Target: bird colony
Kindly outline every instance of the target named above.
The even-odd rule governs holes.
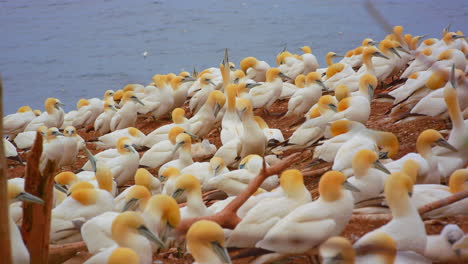
[[[364,39],[360,45],[341,56],[333,52],[326,54],[326,66],[320,67],[310,47],[302,47],[301,55],[284,50],[275,56],[275,66],[254,57],[243,58],[238,67],[229,61],[227,49],[220,65],[199,72],[174,74],[155,74],[148,85],[129,84],[119,90],[106,90],[103,98],[79,99],[76,110],[64,113],[60,99],[48,98],[42,112],[26,106],[3,118],[3,139],[10,167],[25,166],[21,156],[33,145],[36,135],[44,138],[39,170],[43,171],[49,159],[59,168],[54,180],[50,235],[50,244],[63,244],[84,241],[87,251],[86,263],[170,263],[179,257],[184,263],[230,263],[235,259],[246,259],[238,263],[270,263],[280,260],[299,263],[420,263],[468,261],[468,245],[467,226],[452,224],[437,219],[468,214],[468,197],[421,215],[418,208],[468,189],[468,92],[467,65],[468,43],[462,32],[444,29],[439,39],[404,34],[402,26],[395,26],[392,32],[381,40]],[[22,220],[22,202],[43,202],[40,198],[25,192],[25,181],[23,177],[9,178],[8,185],[11,241],[15,263],[29,263],[30,257],[18,228]],[[375,215],[388,214],[389,219],[378,227],[355,236],[341,236],[353,218]],[[411,142],[401,142],[403,133],[380,130],[406,124],[406,134],[422,120],[436,120],[424,123]],[[441,222],[444,226],[435,234],[428,234],[424,221],[428,220]],[[285,165],[288,155],[308,155],[306,161],[295,161]],[[280,165],[286,168],[259,181],[260,175]],[[369,119],[380,110],[380,115],[371,128]],[[222,219],[231,209],[233,217]],[[383,111],[373,105],[389,106]],[[402,152],[402,144],[411,145]],[[444,129],[430,124],[444,124]]]

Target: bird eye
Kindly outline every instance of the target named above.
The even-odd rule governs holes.
[[[132,99],[136,99],[136,96],[131,96]]]

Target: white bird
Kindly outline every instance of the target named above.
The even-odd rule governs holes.
[[[61,127],[64,119],[64,112],[61,106],[65,105],[55,98],[47,98],[45,101],[45,111],[40,115],[36,117],[25,127],[24,131],[36,131],[39,127],[44,125],[49,128],[52,127]]]
[[[200,90],[196,92],[190,100],[189,105],[190,112],[196,114],[205,103],[207,100],[211,92],[215,90],[216,85],[212,80],[213,76],[212,75],[207,73],[207,74],[202,75],[200,78]]]
[[[354,121],[352,121],[345,119],[333,121],[330,125],[331,138],[322,142],[318,142],[322,144],[315,147],[313,157],[315,159],[320,159],[329,162],[333,161],[340,147],[350,139],[354,137],[358,133],[367,129],[364,124]]]
[[[119,212],[109,211],[110,212],[105,212],[94,217],[85,222],[81,228],[80,232],[87,247],[88,252],[92,254],[96,254],[101,251],[116,245],[116,243],[112,240],[112,236],[111,231],[112,223],[115,219],[120,213]]]
[[[84,139],[77,134],[76,128],[72,126],[69,126],[64,129],[64,137],[60,137],[58,138],[63,147],[64,152],[61,153],[60,166],[71,166],[75,163],[79,150],[84,147]]]
[[[414,73],[421,71],[427,70],[436,60],[436,59],[433,55],[431,48],[426,48],[417,54],[415,59],[403,73],[400,78],[407,78],[413,74]]]
[[[328,239],[329,237],[339,235],[344,229],[351,218],[354,205],[353,198],[350,191],[360,191],[347,181],[345,176],[341,173],[336,171],[329,171],[322,176],[319,183],[319,189],[320,197],[315,201],[301,205],[293,210],[280,220],[268,231],[263,239],[256,243],[256,247],[258,247],[284,254],[292,254],[305,253]]]
[[[9,158],[13,157],[17,157],[18,155],[18,153],[15,147],[11,142],[4,138],[2,138],[3,142],[3,144],[5,152],[5,157]]]
[[[92,98],[88,100],[84,99],[81,99],[78,103],[79,108],[78,109],[76,116],[73,120],[71,125],[75,127],[85,127],[94,124],[95,121],[98,116],[102,113],[104,109],[103,110],[102,100],[101,100],[97,98]],[[80,102],[81,100],[82,104],[80,106]]]
[[[146,206],[144,210],[141,214],[149,230],[153,232],[154,234],[158,234],[162,241],[166,243],[170,236],[171,237],[174,236],[173,229],[179,225],[181,218],[179,206],[175,200],[171,197],[167,195],[158,194],[151,197],[147,202]],[[153,247],[154,252],[155,247]]]
[[[273,128],[269,128],[268,124],[266,123],[264,119],[259,116],[254,116],[254,118],[258,125],[262,130],[264,134],[267,139],[268,143],[273,142],[282,142],[284,141],[284,137],[280,129]]]
[[[225,192],[229,196],[234,196],[239,194],[246,189],[249,183],[258,175],[261,170],[263,166],[263,159],[261,156],[252,154],[247,156],[240,162],[238,170],[235,170],[224,173],[210,179],[207,184],[209,187],[221,190]],[[268,178],[262,183],[261,188],[267,190],[271,190],[277,187],[279,183],[278,175],[273,175]]]
[[[424,254],[427,237],[424,222],[422,221],[416,208],[409,198],[413,190],[413,184],[411,179],[406,174],[397,172],[391,174],[387,179],[384,190],[387,203],[392,212],[392,219],[390,222],[379,228],[366,234],[357,241],[354,245],[355,248],[365,244],[372,239],[376,232],[384,232],[395,240],[396,244],[398,250],[404,250],[413,251],[420,254]]]
[[[436,262],[453,262],[460,261],[463,255],[459,256],[455,249],[452,247],[459,241],[463,239],[464,233],[462,229],[458,226],[454,224],[445,225],[440,234],[427,236],[427,242],[425,251],[424,256],[428,257],[431,261]]]
[[[18,149],[22,149],[31,148],[36,138],[37,133],[38,131],[41,136],[45,137],[48,129],[46,126],[42,126],[38,127],[37,131],[27,131],[19,133],[15,138],[14,141]]]
[[[172,112],[172,117],[173,123],[161,126],[153,131],[147,135],[144,141],[144,146],[151,148],[153,145],[165,140],[168,140],[168,134],[171,129],[176,126],[180,127],[187,131],[190,131],[190,125],[187,118],[185,118],[185,111],[181,108],[175,108]]]
[[[398,139],[393,133],[389,132],[376,131],[368,129],[359,133],[358,133],[350,139],[345,142],[338,150],[334,158],[332,169],[334,170],[341,171],[349,176],[351,175],[352,159],[359,150],[368,149],[377,153],[381,152],[385,152],[389,158],[394,158],[398,152],[399,146]]]
[[[168,136],[169,140],[165,140],[153,145],[150,149],[146,151],[140,159],[140,165],[147,166],[147,167],[156,168],[170,161],[174,158],[176,158],[178,153],[174,152],[175,147],[176,143],[176,137],[181,133],[187,132],[181,127],[175,126],[169,131]]]
[[[287,144],[285,148],[297,148],[306,147],[314,143],[321,138],[324,134],[326,125],[330,122],[335,115],[336,107],[334,103],[334,98],[330,95],[326,95],[321,97],[317,103],[317,108],[319,112],[319,116],[308,120],[301,125],[291,136],[288,140],[283,143]]]
[[[345,85],[349,90],[351,92],[357,91],[359,88],[359,83],[362,76],[366,74],[370,74],[375,76],[374,66],[372,61],[373,57],[378,57],[386,60],[389,58],[384,55],[377,49],[374,47],[368,47],[363,50],[363,59],[364,65],[360,68],[366,70],[359,71],[355,73],[351,73],[349,69],[347,71],[345,66],[338,67],[338,69],[334,69],[335,66],[329,68],[326,72],[332,71],[326,76],[333,76],[328,78],[324,83],[331,91],[340,85]],[[338,71],[340,73],[334,73]],[[342,77],[341,75],[347,75]],[[341,72],[345,72],[344,74]]]
[[[302,74],[306,75],[311,72],[315,72],[318,69],[319,65],[319,64],[314,54],[312,54],[312,50],[311,50],[310,46],[304,46],[300,48],[300,49],[305,53],[301,55],[302,59],[304,62],[304,70]]]
[[[3,118],[3,134],[9,136],[10,140],[14,139],[18,133],[23,132],[25,128],[36,116],[32,110],[29,106],[21,106],[16,113],[8,115]]]
[[[384,180],[390,172],[383,164],[379,161],[378,156],[374,151],[368,149],[364,149],[357,152],[354,157],[352,165],[353,171],[353,176],[349,177],[349,182],[358,188],[361,191],[353,193],[354,201],[356,203],[380,195],[384,188]]]
[[[260,61],[253,57],[245,57],[240,63],[240,69],[246,73],[246,77],[247,79],[251,79],[257,82],[265,82],[266,80],[266,75],[268,70],[270,69],[270,65],[264,61]]]
[[[152,264],[152,243],[156,244],[160,247],[164,247],[164,242],[152,232],[148,228],[145,224],[144,220],[141,216],[134,212],[124,212],[117,216],[112,223],[111,230],[111,236],[115,243],[115,245],[100,252],[89,259],[84,263],[89,264],[108,263],[106,257],[112,254],[112,252],[118,247],[127,247],[134,251],[139,257],[139,264]],[[99,240],[100,236],[93,239]]]
[[[104,212],[111,211],[114,209],[113,197],[109,192],[101,189],[95,189],[94,186],[86,182],[82,182],[74,185],[69,191],[71,194],[60,204],[52,210],[50,235],[51,243],[56,244],[80,241],[81,240],[81,236],[77,230],[71,230],[76,220],[85,221]]]
[[[172,194],[172,198],[176,199],[183,194],[187,195],[186,196],[187,202],[186,206],[180,209],[181,219],[184,219],[196,217],[200,217],[210,215],[209,211],[205,205],[202,198],[201,187],[199,180],[194,176],[190,174],[184,174],[177,177],[174,186],[175,190]]]
[[[437,184],[418,184],[413,187],[414,190],[411,199],[412,203],[418,208],[430,203],[450,196],[454,194],[468,189],[466,182],[468,181],[468,169],[459,169],[452,173],[450,177],[449,184],[448,186]],[[466,215],[468,211],[468,199],[465,198],[449,205],[424,214],[425,217],[434,218],[446,217],[456,215]],[[417,167],[413,163],[414,169],[408,168],[407,169],[417,172]],[[416,175],[412,175],[415,181]]]
[[[194,163],[193,162],[191,151],[191,138],[188,134],[182,133],[180,133],[176,138],[175,146],[172,152],[172,153],[176,153],[178,150],[179,156],[178,154],[178,159],[173,160],[166,163],[159,168],[158,175],[159,175],[163,172],[165,168],[174,167],[180,170]]]
[[[250,89],[249,93],[252,99],[252,104],[253,108],[259,108],[264,107],[268,110],[269,107],[280,97],[283,85],[283,83],[280,77],[287,77],[281,73],[279,69],[275,68],[270,68],[266,74],[266,81],[260,85]]]
[[[432,129],[428,129],[420,133],[417,139],[416,143],[416,147],[417,153],[409,153],[397,160],[386,163],[385,166],[392,172],[400,170],[406,160],[411,159],[417,162],[419,166],[417,183],[440,183],[440,174],[435,157],[432,150],[432,146],[437,145],[448,149],[452,151],[457,151],[451,144],[446,141],[438,131]]]
[[[199,137],[203,137],[209,133],[215,125],[216,116],[221,108],[225,105],[226,99],[223,93],[219,91],[212,91],[208,97],[205,103],[196,114],[189,119],[191,133]]]
[[[199,180],[203,190],[209,189],[209,184],[208,183],[211,178],[216,177],[230,171],[227,169],[223,159],[218,157],[212,157],[209,162],[196,162],[186,167],[181,170],[181,174],[190,174],[195,176]]]
[[[174,103],[174,107],[178,107],[182,106],[185,102],[187,98],[188,92],[188,90],[193,83],[196,79],[191,76],[188,72],[181,72],[179,75],[180,78],[176,77],[172,79],[171,84],[173,91]]]
[[[201,264],[211,264],[226,263],[230,264],[231,262],[229,255],[225,247],[223,229],[215,222],[205,220],[201,220],[193,224],[189,229],[186,236],[187,244],[187,248],[194,258],[196,263]]]
[[[103,135],[109,132],[110,132],[110,122],[113,116],[116,114],[117,110],[115,107],[114,103],[108,102],[104,102],[103,105],[104,112],[99,115],[96,119],[94,123],[94,127],[95,131],[99,132],[100,135]]]
[[[230,84],[225,88],[227,97],[227,108],[224,114],[223,118],[221,122],[221,127],[220,138],[223,145],[227,144],[231,140],[239,138],[243,133],[243,126],[239,116],[236,109],[236,102],[237,84]]]
[[[323,263],[333,263],[340,264],[355,263],[355,252],[349,240],[343,237],[337,236],[332,236],[319,246],[319,254],[321,258]]]
[[[291,53],[287,51],[284,51],[277,55],[276,59],[278,66],[279,70],[287,76],[294,80],[296,77],[304,72],[305,66],[304,62],[301,56],[296,55]]]
[[[8,215],[8,222],[10,233],[10,237],[9,241],[11,246],[12,262],[16,264],[29,263],[30,259],[30,254],[23,241],[20,230],[15,223],[12,217]],[[42,204],[44,201],[39,198],[24,191],[24,188],[8,181],[7,186],[7,202],[10,204],[14,203],[18,201],[28,202],[32,202]]]
[[[468,137],[468,125],[463,119],[460,104],[464,101],[456,95],[462,94],[468,88],[466,79],[463,74],[460,79],[456,78],[452,67],[451,85],[444,88],[444,99],[446,103],[451,121],[452,121],[452,129],[450,132],[447,142],[453,147],[450,152],[437,146],[434,150],[435,156],[438,164],[437,167],[442,177],[446,178],[455,170],[464,167],[468,161],[468,149],[466,141]]]
[[[39,168],[42,172],[45,169],[46,165],[49,160],[55,162],[60,168],[61,164],[62,156],[64,152],[64,146],[61,139],[58,137],[63,135],[57,128],[53,127],[48,129],[45,137],[45,141],[43,143],[43,151],[41,155],[40,160]]]
[[[126,127],[128,128],[123,128],[101,136],[98,139],[100,144],[101,143],[102,143],[104,147],[116,147],[117,143],[120,138],[125,137],[129,138],[132,144],[133,144],[138,148],[144,146],[144,142],[146,141],[146,137],[145,134],[138,129],[133,127]]]
[[[134,148],[130,139],[126,137],[123,137],[118,140],[116,149],[111,149],[97,154],[93,157],[96,159],[97,163],[101,163],[110,168],[113,176],[119,187],[124,184],[133,177],[139,165],[139,157],[138,153]],[[89,164],[93,164],[91,160],[86,164],[82,168],[89,170]]]
[[[295,82],[297,87],[300,87],[289,100],[288,103],[288,111],[285,115],[285,117],[293,116],[301,116],[309,110],[313,105],[317,103],[320,98],[322,94],[322,89],[326,89],[318,73],[314,72],[310,72],[305,78],[303,83],[301,83],[301,80],[297,80],[301,75],[297,77]]]
[[[398,61],[401,56],[396,49],[396,43],[388,39],[383,39],[379,44],[379,48],[380,52],[383,56],[379,57],[375,57],[371,59],[372,61],[370,65],[365,63],[358,71],[357,74],[368,72],[375,76],[379,81],[383,81],[392,74],[397,66]],[[368,69],[368,65],[372,66]]]
[[[135,126],[135,124],[137,117],[136,103],[143,105],[145,104],[137,98],[134,92],[128,91],[124,93],[121,101],[123,105],[112,118],[110,124],[110,130],[113,131],[133,126]]]
[[[374,75],[369,74],[365,74],[360,77],[359,83],[359,89],[358,93],[346,98],[342,99],[338,104],[337,108],[338,112],[334,115],[334,120],[345,118],[349,120],[360,122],[364,124],[368,121],[370,114],[370,103],[372,100],[375,88],[377,87],[377,80]]]
[[[284,217],[297,207],[311,201],[311,196],[309,192],[305,187],[303,181],[303,176],[299,170],[286,170],[281,174],[280,183],[285,195],[277,198],[275,198],[262,200],[251,209],[247,213],[233,231],[227,241],[227,245],[230,247],[254,247],[257,242],[262,240],[269,230],[283,217]]]
[[[413,251],[405,250],[406,249],[400,250],[400,247],[397,241],[389,234],[388,234],[379,230],[371,233],[364,242],[363,240],[358,246],[356,242],[354,246],[356,250],[356,263],[371,264],[384,264],[388,263],[403,264],[409,263],[422,264],[428,264],[432,263],[431,261],[420,254]]]

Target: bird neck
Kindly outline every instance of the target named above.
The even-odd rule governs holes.
[[[457,94],[457,92],[454,88],[450,87],[446,87],[445,89],[444,87],[444,99],[448,108],[449,115],[454,127],[454,129],[461,129],[463,130],[464,125],[464,121],[461,115]]]
[[[363,56],[363,62],[366,67],[367,71],[373,75],[375,75],[374,67],[373,64],[372,60],[372,56],[368,55],[370,56]]]
[[[412,205],[411,201],[407,193],[403,192],[405,191],[394,189],[390,194],[386,193],[386,199],[389,206],[391,210],[393,218],[397,218],[404,217],[415,214],[418,215],[416,208]]]
[[[196,188],[194,189],[189,191],[187,195],[187,207],[194,210],[199,211],[203,211],[207,209],[204,203],[203,202],[201,190],[200,188]]]
[[[192,161],[193,162],[192,158],[191,147],[192,146],[187,146],[189,147],[184,147],[179,150],[179,159],[186,162]]]
[[[196,262],[196,263],[211,264],[217,264],[221,263],[218,256],[213,252],[212,248],[209,244],[205,242],[205,243],[198,241],[196,241],[192,243],[189,243],[188,247]]]

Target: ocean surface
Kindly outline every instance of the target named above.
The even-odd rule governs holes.
[[[3,77],[4,89],[4,114],[14,113],[21,105],[29,105],[36,109],[43,109],[43,102],[48,96],[56,97],[66,104],[65,111],[73,110],[79,98],[101,97],[106,89],[118,90],[128,83],[148,84],[155,73],[178,73],[182,70],[202,69],[219,65],[225,48],[229,48],[231,61],[238,63],[243,57],[254,56],[274,65],[274,56],[287,45],[288,50],[299,53],[298,46],[310,45],[322,64],[327,51],[342,53],[359,45],[363,38],[370,37],[378,40],[388,34],[372,17],[365,7],[364,1],[338,0],[313,0],[283,1],[279,0],[241,1],[209,0],[205,1],[183,0],[164,1],[94,0],[71,1],[63,0],[12,0],[0,2],[0,71]],[[441,1],[437,0],[382,0],[373,2],[374,6],[391,25],[403,24],[406,33],[417,35],[427,34],[439,38],[442,30],[448,23],[452,23],[452,29],[459,29],[468,34],[468,2],[464,0]],[[141,54],[146,51],[150,54],[146,58]]]

